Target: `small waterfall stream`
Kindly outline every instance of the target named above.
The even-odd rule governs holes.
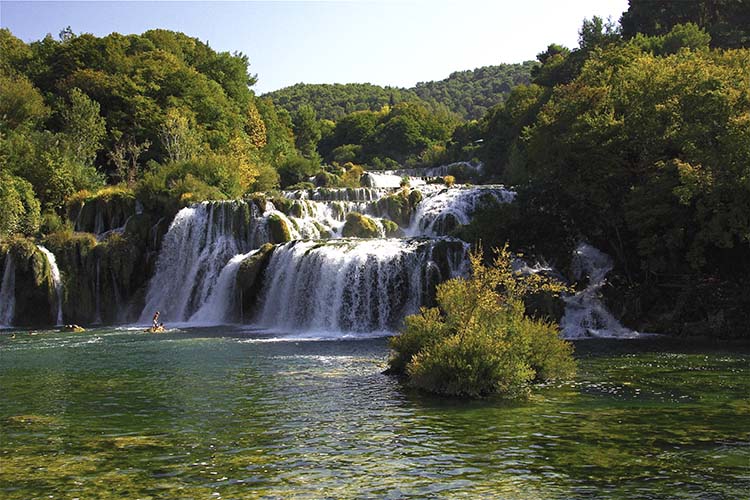
[[[572,265],[574,277],[578,281],[588,276],[588,284],[585,289],[563,299],[566,304],[565,313],[560,322],[561,329],[565,338],[610,337],[625,338],[638,336],[638,333],[624,327],[610,312],[601,300],[601,289],[606,283],[606,275],[613,269],[613,261],[609,256],[588,244],[582,243],[575,249]]]
[[[189,318],[189,322],[193,324],[208,325],[225,324],[233,321],[232,313],[235,309],[236,301],[236,279],[239,268],[242,261],[258,252],[258,250],[253,250],[245,254],[238,254],[231,258],[221,271],[211,294],[196,312]]]
[[[444,235],[457,226],[468,224],[472,216],[482,205],[492,201],[499,203],[509,203],[513,201],[516,193],[500,185],[465,186],[461,185],[448,188],[441,185],[432,185],[432,192],[428,192],[423,201],[419,204],[411,225],[405,232],[410,236],[433,236]]]
[[[3,275],[0,284],[0,327],[9,327],[12,325],[15,309],[15,266],[12,254],[8,253],[6,257]]]
[[[51,275],[56,295],[56,306],[57,310],[56,315],[56,325],[63,325],[63,311],[62,307],[63,297],[63,287],[60,272],[57,264],[55,255],[45,247],[37,244],[37,248],[45,255],[50,266]]]

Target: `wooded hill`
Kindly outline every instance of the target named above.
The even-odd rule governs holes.
[[[423,100],[429,105],[443,105],[464,119],[477,119],[484,115],[487,109],[503,101],[512,88],[520,84],[528,84],[531,80],[531,70],[539,63],[532,61],[528,61],[520,64],[504,64],[451,73],[448,78],[439,81],[419,82],[414,88],[383,87],[367,83],[339,84],[298,84],[265,94],[264,97],[270,97],[276,105],[294,115],[302,105],[311,105],[316,112],[318,118],[336,121],[346,115],[356,111],[378,111],[385,105],[393,105],[401,102]]]

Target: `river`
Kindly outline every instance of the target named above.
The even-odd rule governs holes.
[[[575,381],[538,388],[528,402],[514,403],[496,400],[471,402],[436,399],[406,389],[383,373],[389,349],[385,338],[323,340],[278,338],[252,331],[220,327],[189,329],[151,336],[132,329],[102,328],[84,334],[0,332],[0,497],[7,499],[56,498],[475,498],[533,499],[604,498],[746,498],[750,487],[750,348],[719,348],[667,339],[612,340],[598,339],[575,342],[580,374]]]

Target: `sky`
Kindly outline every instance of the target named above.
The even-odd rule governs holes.
[[[63,28],[70,26],[74,32],[104,36],[110,33],[139,34],[155,27],[180,31],[209,43],[217,51],[242,52],[250,58],[250,72],[258,75],[258,83],[252,88],[260,94],[298,83],[369,83],[412,88],[417,82],[445,79],[451,72],[504,63],[515,63],[533,59],[552,42],[575,48],[582,20],[596,15],[616,21],[627,8],[627,0],[491,0],[269,1],[117,1],[0,1],[0,25],[28,43],[50,34],[56,37]]]

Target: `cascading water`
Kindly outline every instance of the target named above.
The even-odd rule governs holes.
[[[285,191],[284,196],[290,199],[302,199],[320,201],[368,202],[375,201],[388,194],[392,191],[391,189],[379,188],[317,188],[313,189]]]
[[[231,323],[235,320],[232,316],[236,305],[236,283],[237,273],[243,260],[257,253],[259,250],[253,250],[245,254],[239,254],[231,258],[221,271],[216,283],[211,294],[198,310],[190,317],[189,322],[193,324],[207,325],[226,324]]]
[[[513,201],[516,193],[507,189],[503,186],[497,185],[469,186],[459,186],[449,187],[431,185],[432,191],[427,191],[425,197],[418,207],[410,227],[406,230],[406,234],[412,236],[435,236],[444,235],[457,226],[469,223],[473,214],[483,205],[491,201],[499,203],[508,203]]]
[[[148,322],[155,311],[160,311],[163,321],[186,322],[206,301],[211,294],[223,268],[229,259],[238,254],[247,252],[268,241],[266,226],[253,203],[237,202],[206,202],[182,209],[174,219],[164,239],[156,266],[156,271],[149,284],[144,308],[139,321]]]
[[[434,285],[441,281],[465,272],[467,245],[459,240],[392,239],[352,240],[347,239],[326,242],[306,241],[295,241],[288,243],[274,252],[266,272],[267,280],[256,322],[260,326],[271,330],[294,331],[357,332],[392,331],[399,326],[405,315],[416,312]]]
[[[426,169],[424,176],[429,177],[443,177],[451,174],[452,171],[457,170],[468,172],[470,172],[475,175],[481,174],[484,166],[482,163],[458,162],[434,167]]]
[[[640,334],[622,326],[601,301],[601,289],[606,283],[606,275],[613,269],[613,261],[608,255],[587,244],[583,243],[575,249],[572,264],[574,279],[579,280],[588,276],[588,286],[583,290],[571,296],[562,298],[566,304],[565,313],[560,323],[564,338],[610,337],[621,338],[631,338]]]
[[[62,308],[63,294],[63,287],[60,272],[56,262],[56,258],[53,253],[43,246],[37,244],[37,248],[45,255],[50,267],[51,275],[56,295],[57,308],[56,317],[56,325],[63,325],[63,312]]]
[[[363,183],[372,188],[399,188],[404,182],[404,177],[408,181],[408,185],[413,187],[427,184],[423,177],[410,175],[406,171],[390,170],[385,171],[369,171],[364,176]]]
[[[0,327],[8,327],[12,325],[15,309],[15,265],[12,254],[8,253],[6,257],[2,281],[0,284]]]

